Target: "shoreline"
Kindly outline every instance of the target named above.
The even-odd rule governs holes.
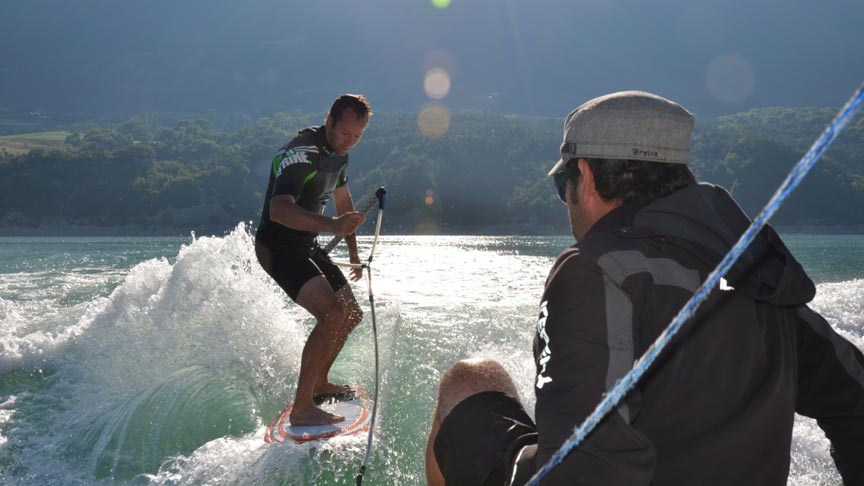
[[[129,226],[112,226],[48,225],[32,227],[0,227],[0,237],[189,237],[194,232],[196,236],[224,236],[238,228],[244,222],[239,222],[232,225],[205,225],[185,228],[171,227],[145,228]],[[569,235],[569,231],[561,230],[551,226],[531,224],[506,224],[471,228],[449,227],[444,231],[432,234],[420,232],[395,232],[383,231],[382,235],[431,235],[512,236],[530,236]],[[775,227],[776,231],[782,235],[864,235],[864,225],[784,225]],[[253,223],[245,223],[247,228],[255,229]]]
[[[773,227],[780,235],[793,235],[797,234],[812,235],[816,234],[825,235],[864,235],[864,226],[860,225],[781,225]]]
[[[229,233],[237,226],[206,226],[194,228],[144,228],[128,226],[113,226],[109,227],[69,225],[47,225],[34,227],[0,227],[0,237],[190,237],[193,231],[198,236],[210,236],[214,235],[221,236]]]

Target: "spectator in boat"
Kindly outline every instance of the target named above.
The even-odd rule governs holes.
[[[481,485],[524,484],[552,456],[662,332],[752,222],[721,187],[697,182],[688,165],[693,116],[678,104],[647,92],[627,91],[595,98],[572,111],[566,119],[560,159],[550,171],[559,199],[566,205],[575,244],[561,253],[551,268],[540,302],[534,344],[536,373],[532,381],[536,400],[534,421],[522,407],[515,384],[500,363],[486,359],[459,360],[442,375],[427,447],[426,468],[429,485]],[[815,419],[830,441],[833,459],[846,485],[864,484],[864,355],[809,307],[816,287],[773,229],[766,226],[643,378],[567,458],[547,475],[541,484],[632,485],[786,485],[795,412]]]

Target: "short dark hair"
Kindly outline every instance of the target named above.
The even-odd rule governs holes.
[[[621,159],[586,159],[594,177],[596,190],[604,201],[620,200],[624,205],[634,204],[642,206],[697,182],[688,165],[683,164]],[[574,169],[569,177],[575,188],[579,181],[580,172]],[[569,163],[575,163],[576,159],[572,159]]]
[[[366,98],[361,94],[344,94],[337,98],[332,105],[329,114],[333,121],[334,125],[340,121],[345,110],[352,109],[358,118],[365,118],[370,117],[373,113],[371,108]]]

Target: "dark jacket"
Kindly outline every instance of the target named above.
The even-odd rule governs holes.
[[[823,318],[806,306],[816,293],[814,285],[771,227],[766,227],[663,353],[636,388],[561,465],[552,471],[543,484],[642,485],[786,485],[789,468],[794,412],[816,418],[832,443],[835,462],[847,484],[864,484],[864,358],[857,348],[836,334]],[[751,222],[723,188],[698,183],[640,208],[621,206],[599,220],[582,240],[561,254],[550,273],[542,300],[535,350],[538,375],[535,383],[538,436],[537,464],[542,466],[625,373],[667,326]]]

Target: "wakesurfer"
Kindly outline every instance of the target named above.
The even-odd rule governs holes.
[[[350,391],[349,387],[333,384],[328,377],[329,371],[351,331],[361,321],[363,314],[343,273],[316,242],[319,231],[345,236],[350,263],[360,263],[355,234],[358,227],[365,222],[365,216],[355,210],[349,189],[347,176],[348,154],[359,141],[368,125],[372,112],[368,102],[363,95],[345,94],[335,100],[323,125],[304,129],[292,140],[278,150],[271,163],[269,180],[260,221],[255,238],[255,249],[258,260],[264,269],[292,299],[315,317],[316,323],[303,349],[300,371],[290,421],[293,425],[319,425],[339,422],[344,418],[317,408],[313,403],[314,397]],[[331,194],[334,200],[336,217],[322,215]],[[350,275],[352,282],[362,278],[363,268],[351,268]]]

